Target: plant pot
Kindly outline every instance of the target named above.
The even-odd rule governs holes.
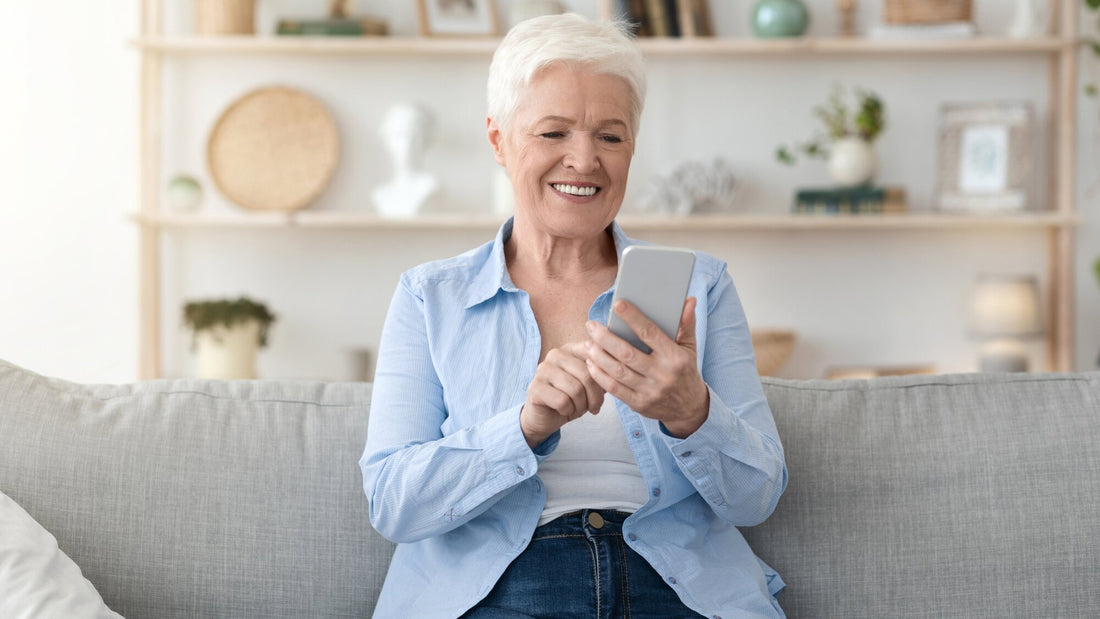
[[[256,379],[255,363],[259,344],[260,323],[254,320],[233,324],[230,328],[220,325],[199,331],[195,335],[197,358],[196,377],[206,379]]]
[[[798,37],[805,33],[809,23],[809,14],[802,0],[759,0],[754,7],[752,15],[752,26],[755,36],[762,38]]]
[[[876,156],[872,145],[867,141],[857,137],[845,137],[837,140],[831,145],[828,160],[828,170],[831,177],[839,184],[845,186],[865,184],[872,179],[876,171]]]

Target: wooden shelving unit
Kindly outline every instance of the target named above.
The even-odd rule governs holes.
[[[1039,229],[1077,225],[1078,218],[1056,213],[1034,213],[1004,216],[920,214],[875,215],[702,215],[683,217],[621,215],[617,220],[625,228],[633,230],[693,231],[804,230],[905,230],[928,229],[994,229],[998,228]],[[144,226],[167,229],[232,228],[266,229],[277,228],[383,230],[432,230],[465,229],[495,231],[503,221],[499,217],[470,215],[423,215],[410,219],[389,219],[366,213],[319,211],[306,211],[290,213],[205,215],[169,214],[153,216],[136,215],[131,219]]]
[[[789,40],[768,40],[723,38],[667,39],[639,39],[639,47],[648,55],[712,55],[727,56],[832,54],[839,55],[892,54],[916,55],[959,54],[1054,53],[1077,46],[1076,40],[1050,37],[1023,40],[991,37],[963,40],[914,41],[910,40],[874,40],[859,38],[801,38]],[[146,52],[177,54],[254,54],[380,55],[387,54],[415,55],[464,54],[490,56],[500,39],[490,38],[455,39],[411,37],[316,38],[308,37],[277,37],[273,36],[173,37],[144,36],[133,40],[133,45]]]
[[[730,233],[761,230],[819,232],[862,230],[957,230],[1032,229],[1046,232],[1048,282],[1047,367],[1052,370],[1070,370],[1073,362],[1073,239],[1078,218],[1075,207],[1077,52],[1081,44],[1077,34],[1077,0],[1055,0],[1054,36],[1023,40],[987,37],[964,40],[920,41],[887,41],[856,38],[803,38],[787,40],[759,40],[748,38],[640,39],[643,52],[652,57],[690,56],[709,57],[777,57],[808,58],[822,55],[859,57],[1025,55],[1049,58],[1049,95],[1054,122],[1051,135],[1050,186],[1045,192],[1050,211],[1003,215],[962,215],[914,212],[898,215],[864,216],[754,215],[696,216],[683,218],[626,216],[619,218],[624,228]],[[215,37],[163,36],[161,0],[143,0],[141,34],[131,42],[141,52],[141,210],[132,217],[140,230],[140,377],[152,378],[161,376],[160,239],[164,231],[176,229],[273,229],[356,230],[362,233],[391,230],[496,229],[501,219],[485,216],[427,215],[408,220],[394,220],[352,212],[301,211],[291,214],[188,215],[164,213],[159,203],[161,135],[161,65],[165,58],[190,55],[389,56],[490,56],[499,39],[485,38],[454,39],[409,37],[313,38],[258,36]]]

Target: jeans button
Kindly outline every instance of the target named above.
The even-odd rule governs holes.
[[[604,526],[605,522],[602,516],[597,512],[593,511],[588,514],[588,522],[593,528],[598,529],[602,528]]]

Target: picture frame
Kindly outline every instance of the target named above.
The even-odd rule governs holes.
[[[936,203],[941,211],[975,212],[1008,212],[1028,210],[1031,204],[1036,164],[1034,148],[1035,111],[1029,102],[984,102],[980,103],[945,104],[941,107],[938,146],[938,167]]]
[[[491,37],[500,35],[500,27],[494,0],[417,0],[419,31],[421,36],[452,36]]]

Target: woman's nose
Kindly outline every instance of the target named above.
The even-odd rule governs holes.
[[[569,141],[566,157],[564,162],[566,166],[576,170],[581,173],[589,173],[599,168],[599,159],[594,137],[586,134],[578,134]]]

